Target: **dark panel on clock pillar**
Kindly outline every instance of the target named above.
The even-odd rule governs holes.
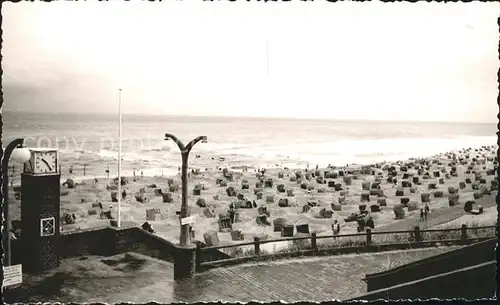
[[[27,174],[22,174],[22,180],[21,185],[22,189],[21,218],[21,250],[23,270],[30,273],[37,273],[57,267],[60,261],[59,252],[60,220],[60,174],[53,175],[39,176]]]

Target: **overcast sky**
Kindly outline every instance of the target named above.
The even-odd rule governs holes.
[[[195,115],[298,117],[391,120],[423,120],[497,122],[497,107],[498,33],[497,18],[499,13],[499,3],[330,3],[325,0],[308,3],[297,1],[286,3],[171,1],[156,3],[138,1],[110,3],[66,2],[3,3],[3,62],[4,110],[99,112],[116,112],[118,108],[118,88],[123,88],[123,109],[125,113],[189,114]]]

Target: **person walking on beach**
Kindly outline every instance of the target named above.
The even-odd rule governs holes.
[[[340,231],[340,226],[338,222],[338,220],[334,220],[334,224],[333,222],[332,227],[334,238],[334,239],[338,239],[338,235]]]
[[[235,221],[235,215],[234,204],[232,201],[230,204],[229,210],[229,214],[231,223],[234,223]]]

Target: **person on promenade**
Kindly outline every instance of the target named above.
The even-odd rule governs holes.
[[[424,209],[424,221],[427,221],[428,211],[428,209]]]
[[[423,221],[424,219],[424,209],[421,209],[420,212],[420,221]]]

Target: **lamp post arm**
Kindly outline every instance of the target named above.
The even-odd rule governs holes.
[[[3,153],[2,160],[2,169],[4,173],[8,173],[8,165],[10,158],[11,155],[14,149],[18,147],[22,147],[24,143],[24,139],[17,139],[8,144]]]
[[[175,136],[171,134],[166,133],[165,136],[165,140],[169,140],[170,139],[174,141],[177,145],[182,153],[185,149],[185,147],[183,143]]]
[[[11,155],[15,148],[22,147],[24,143],[24,139],[17,139],[8,144],[8,145],[3,152],[2,159],[2,165],[3,177],[2,190],[3,200],[4,220],[3,243],[5,252],[4,259],[4,266],[11,266],[10,232],[9,202],[8,196],[9,191],[8,186],[9,188],[8,166]]]
[[[203,140],[205,140],[208,138],[205,136],[199,136],[188,143],[185,147],[185,153],[188,154],[190,152],[194,145]]]

